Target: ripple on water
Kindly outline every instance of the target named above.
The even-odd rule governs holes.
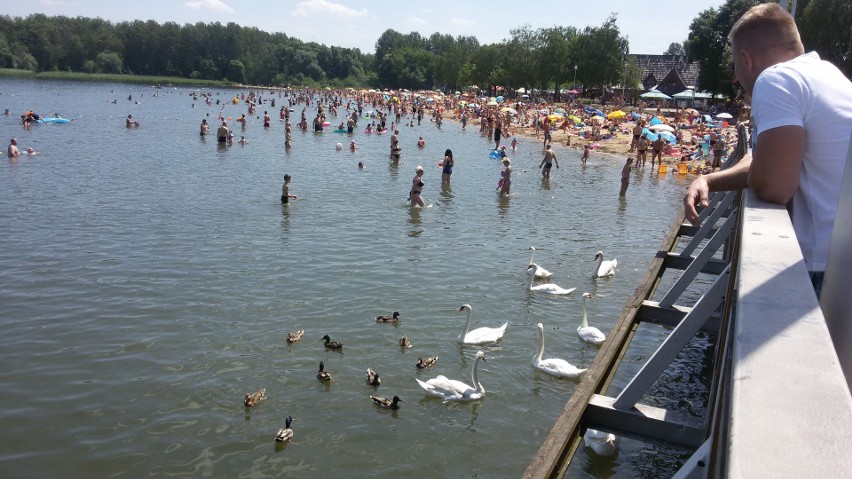
[[[430,123],[402,130],[403,160],[397,167],[387,161],[388,136],[355,134],[360,150],[337,155],[333,146],[345,136],[294,132],[295,147],[284,152],[280,123],[267,130],[251,118],[245,147],[222,148],[197,136],[197,121],[221,109],[190,101],[186,89],[158,90],[132,85],[86,84],[1,79],[18,107],[57,112],[80,119],[70,125],[33,129],[18,138],[44,152],[38,157],[0,163],[0,223],[10,232],[0,242],[2,288],[0,348],[6,353],[0,383],[6,408],[0,413],[9,442],[0,455],[4,472],[12,476],[96,477],[118,475],[246,477],[273,476],[328,477],[330,471],[368,471],[375,477],[519,476],[578,383],[541,375],[530,364],[539,344],[535,323],[546,324],[546,354],[586,367],[597,352],[576,337],[583,290],[597,293],[589,307],[590,321],[606,332],[613,325],[668,228],[678,206],[682,180],[636,171],[624,202],[617,199],[621,159],[595,155],[594,164],[581,169],[576,151],[557,149],[562,167],[547,186],[540,181],[538,144],[523,141],[514,159],[513,198],[498,201],[494,190],[501,166],[488,158],[489,141],[448,121],[440,132]],[[702,414],[706,406],[683,390],[710,377],[703,356],[713,345],[705,337],[689,347],[657,391],[679,401],[663,404],[686,414]],[[474,353],[481,348],[489,358],[480,371],[487,398],[475,404],[446,404],[427,398],[413,379],[444,375],[469,382]],[[669,471],[681,456],[630,442],[614,463],[592,458],[587,463],[603,474],[625,475],[648,459]],[[579,290],[563,299],[525,292],[524,273],[530,244],[538,247],[537,261],[555,273],[553,282]],[[457,307],[473,304],[473,327],[510,323],[503,342],[477,349],[454,342],[465,321]],[[415,165],[425,165],[424,199],[434,206],[421,211],[404,205]],[[619,259],[619,273],[608,281],[589,278],[595,250]],[[449,146],[457,159],[451,187],[442,189],[437,162]],[[287,415],[295,417],[296,442],[283,448],[272,441]],[[640,334],[630,357],[647,357],[665,331]],[[404,398],[400,412],[377,411],[367,396],[374,393]],[[292,191],[301,198],[282,208],[278,200],[283,173],[293,174]],[[269,399],[249,410],[242,405],[243,395],[266,386]],[[400,310],[404,319],[397,325],[376,325],[373,316]],[[326,333],[345,344],[343,354],[325,350],[319,338]],[[366,367],[379,371],[384,381],[378,391],[364,383]],[[328,388],[314,378],[321,360],[336,379]],[[417,356],[439,355],[438,364],[423,372],[414,368]],[[127,112],[144,122],[138,130],[121,127]],[[286,345],[286,332],[304,328],[302,342]],[[401,352],[397,340],[407,334],[415,347]],[[413,148],[420,135],[428,140],[425,150]],[[229,104],[224,114],[234,117],[241,109]],[[640,360],[626,363],[625,373],[642,365]],[[506,430],[519,439],[507,448]],[[140,105],[121,102],[131,92]],[[624,385],[621,370],[613,389]]]

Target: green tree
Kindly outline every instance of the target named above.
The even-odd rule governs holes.
[[[800,14],[797,18],[802,39],[807,50],[816,50],[822,58],[833,63],[844,72],[847,77],[852,77],[852,2],[836,0],[810,0],[802,9],[801,1],[799,8]]]
[[[102,52],[97,55],[95,62],[99,72],[105,73],[118,74],[122,73],[123,63],[120,56],[114,52]]]
[[[690,61],[698,61],[700,69],[697,88],[714,93],[734,94],[731,52],[727,42],[727,36],[736,21],[751,7],[761,2],[754,0],[729,0],[717,9],[713,8],[702,11],[691,23],[689,36],[684,44],[684,48]]]
[[[666,55],[676,55],[681,56],[686,55],[685,49],[681,43],[673,42],[669,46],[663,54]]]
[[[629,52],[629,43],[626,38],[622,37],[616,24],[617,15],[613,13],[604,22],[600,27],[587,27],[580,33],[572,44],[572,57],[576,59],[578,67],[578,81],[586,87],[605,87],[606,85],[619,84],[623,81],[624,62]]]
[[[240,83],[245,83],[246,79],[245,72],[245,67],[243,63],[239,60],[234,59],[229,61],[228,66],[226,72],[226,78],[230,81]]]

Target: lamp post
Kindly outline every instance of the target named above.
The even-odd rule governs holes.
[[[574,70],[574,80],[572,84],[572,89],[575,89],[576,91],[576,75],[578,67],[575,63]]]

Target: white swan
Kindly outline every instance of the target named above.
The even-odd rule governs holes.
[[[540,347],[537,355],[534,356],[532,363],[534,367],[546,373],[557,377],[572,378],[576,378],[583,374],[588,369],[580,369],[563,359],[555,358],[542,359],[544,348],[544,329],[542,323],[537,324],[540,337]]]
[[[586,447],[590,447],[598,456],[611,456],[616,452],[617,446],[617,437],[613,434],[589,428],[584,435],[583,439]]]
[[[478,400],[484,397],[485,391],[478,379],[477,368],[480,360],[485,360],[485,355],[483,351],[477,351],[476,358],[472,370],[472,381],[474,386],[471,386],[461,381],[451,380],[442,375],[436,377],[425,382],[415,378],[419,385],[430,395],[442,398],[444,402],[453,401],[471,401]]]
[[[595,256],[595,261],[598,263],[593,273],[593,277],[605,277],[615,275],[615,269],[617,265],[617,259],[610,260],[604,261],[602,251],[598,251]]]
[[[536,264],[535,277],[544,279],[552,277],[552,273],[547,270]],[[532,253],[529,261],[528,266],[533,264],[534,256],[536,251],[536,247],[530,246],[528,250],[533,252]]]
[[[469,331],[472,307],[468,304],[464,304],[459,308],[459,312],[467,310],[467,316],[463,331],[459,335],[457,339],[459,343],[465,344],[476,345],[499,341],[504,334],[508,325],[508,321],[498,328],[494,328],[482,327]]]
[[[528,278],[527,282],[527,286],[530,291],[539,292],[557,295],[567,295],[574,291],[576,288],[565,289],[553,283],[547,283],[534,286],[532,285],[537,265],[534,263],[528,266],[527,271]]]
[[[597,345],[602,344],[606,338],[605,334],[597,328],[588,325],[586,302],[587,297],[592,297],[592,293],[584,293],[582,300],[583,316],[582,321],[582,325],[577,328],[577,333],[582,340]]]

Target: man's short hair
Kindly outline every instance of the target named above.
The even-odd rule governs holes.
[[[739,48],[745,47],[756,50],[767,50],[774,49],[804,51],[798,30],[793,16],[777,3],[763,3],[749,9],[733,26],[728,36],[729,42]]]

